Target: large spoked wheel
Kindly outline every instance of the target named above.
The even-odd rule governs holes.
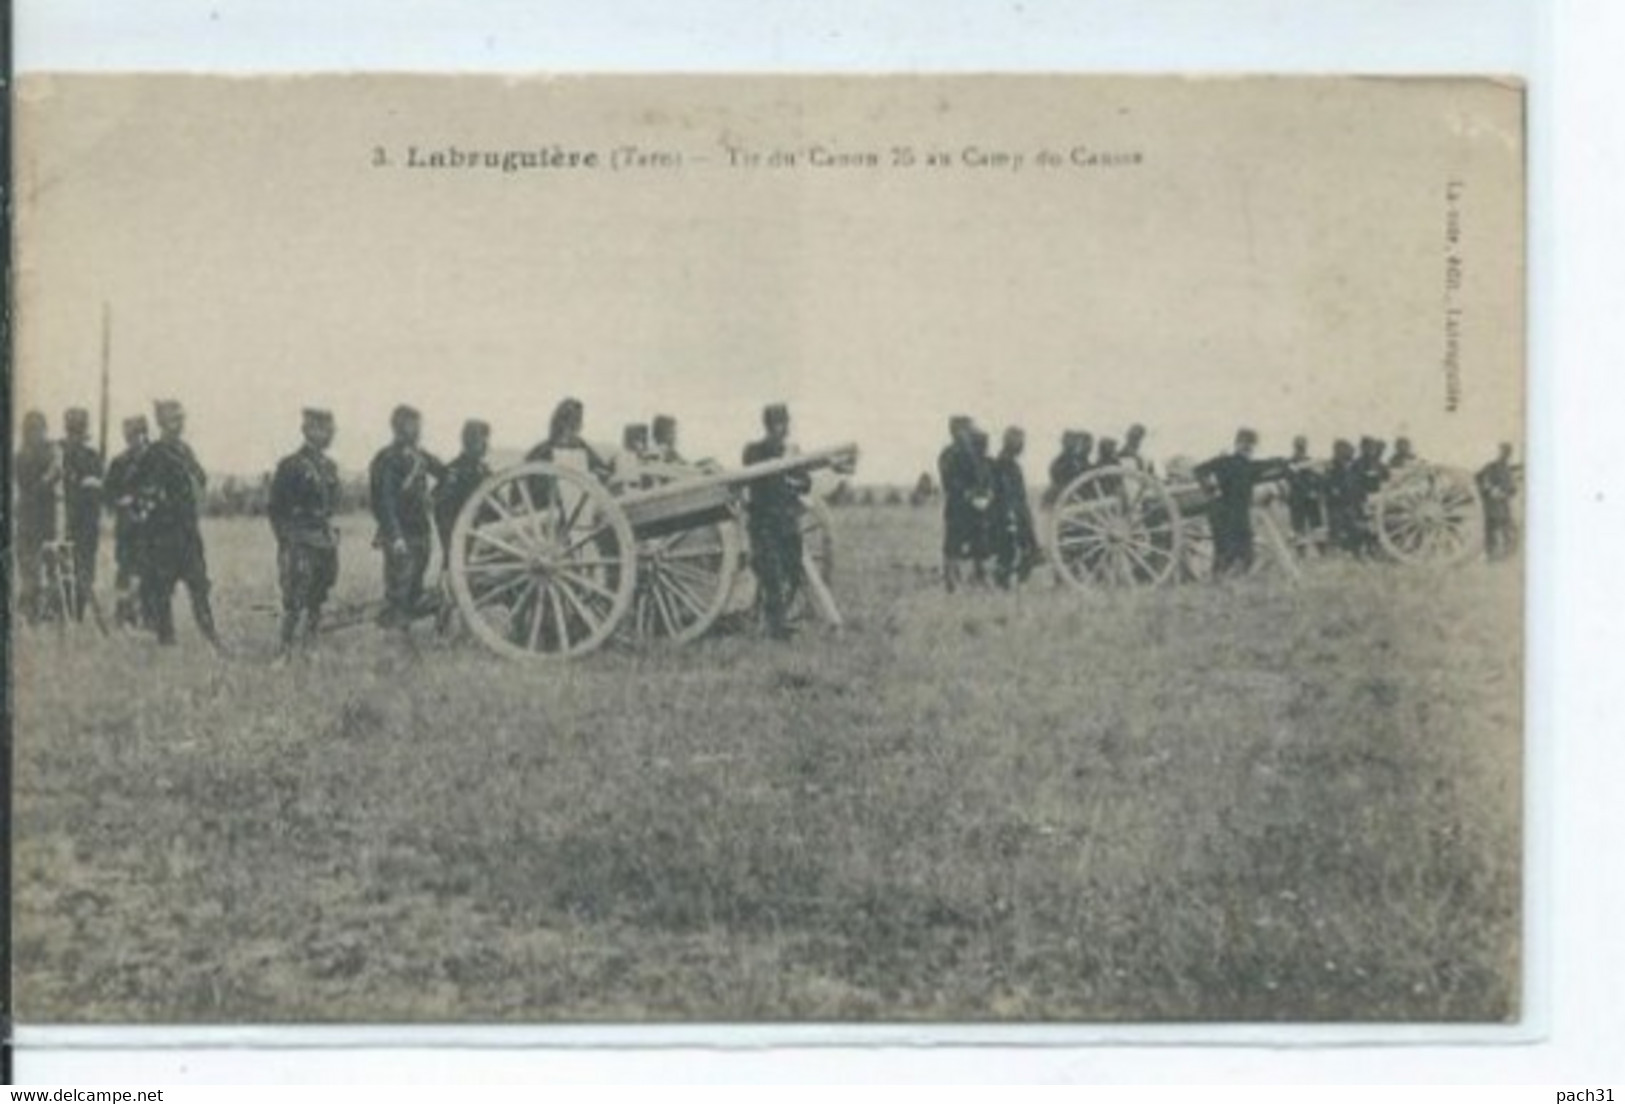
[[[1474,482],[1469,474],[1449,468],[1423,466],[1403,469],[1375,499],[1372,517],[1382,549],[1396,560],[1407,563],[1455,564],[1472,557],[1481,549],[1483,508]]]
[[[1184,553],[1181,521],[1173,497],[1155,477],[1131,468],[1112,467],[1089,471],[1072,482],[1058,495],[1051,518],[1050,549],[1054,563],[1068,583],[1079,589],[1161,584],[1174,575]]]
[[[504,656],[529,659],[568,658],[595,650],[613,634],[632,605],[637,572],[636,549],[630,523],[611,495],[587,472],[536,461],[494,475],[478,488],[460,514],[451,541],[450,580],[453,595],[471,632],[484,644]]]
[[[636,584],[630,616],[623,625],[623,633],[637,644],[688,642],[704,634],[728,608],[740,562],[742,543],[736,519],[727,518],[670,534],[638,538]],[[704,473],[682,465],[649,463],[639,466],[635,488],[644,489],[692,478]]]

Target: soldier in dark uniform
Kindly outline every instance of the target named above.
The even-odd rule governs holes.
[[[747,521],[751,551],[751,563],[761,589],[762,604],[771,637],[785,640],[792,634],[786,618],[789,605],[802,584],[803,552],[799,518],[804,508],[800,498],[810,490],[810,477],[805,473],[788,473],[752,481],[748,486]],[[784,404],[770,404],[761,414],[766,436],[745,446],[742,462],[747,466],[780,458],[788,454],[790,415]]]
[[[1120,466],[1130,467],[1151,475],[1155,470],[1150,462],[1143,456],[1142,449],[1146,431],[1143,425],[1137,423],[1130,426],[1126,432],[1124,442],[1116,454],[1116,461]]]
[[[1404,436],[1396,438],[1393,451],[1387,465],[1390,473],[1394,472],[1415,464],[1418,460],[1410,439]]]
[[[1320,464],[1310,457],[1308,439],[1301,435],[1294,438],[1292,455],[1287,462],[1287,506],[1296,549],[1299,555],[1306,555],[1316,543],[1319,532],[1325,523],[1324,498],[1324,481]]]
[[[1332,457],[1324,481],[1324,498],[1326,506],[1329,545],[1334,549],[1352,555],[1363,555],[1363,499],[1354,446],[1347,439],[1334,440]]]
[[[1359,521],[1361,555],[1375,558],[1380,552],[1380,541],[1370,515],[1372,498],[1382,490],[1390,478],[1390,469],[1383,459],[1387,444],[1379,438],[1362,437],[1354,471],[1356,483],[1357,509],[1356,516]]]
[[[29,624],[36,623],[45,612],[45,601],[42,591],[45,569],[45,549],[57,536],[57,493],[61,483],[62,469],[58,452],[49,439],[49,424],[42,412],[30,411],[23,416],[21,428],[22,445],[13,460],[15,495],[13,519],[13,537],[16,554],[17,590],[21,613]]]
[[[1253,565],[1254,547],[1252,516],[1254,489],[1259,482],[1286,476],[1287,464],[1282,460],[1257,460],[1253,458],[1258,442],[1257,433],[1243,427],[1236,433],[1234,449],[1197,466],[1195,474],[1214,496],[1210,512],[1214,549],[1213,575],[1216,579],[1250,570]]]
[[[172,600],[176,584],[185,584],[199,632],[217,650],[221,649],[210,602],[210,583],[198,518],[208,477],[184,438],[185,414],[180,402],[160,401],[155,404],[155,417],[161,436],[144,451],[135,466],[136,510],[142,532],[142,574],[140,582],[144,612],[161,645],[175,644]]]
[[[1092,445],[1092,437],[1088,433],[1074,430],[1063,431],[1061,442],[1061,450],[1049,466],[1049,484],[1044,497],[1045,505],[1053,505],[1058,499],[1062,491],[1089,468],[1089,450]]]
[[[458,516],[479,485],[492,473],[485,459],[489,448],[490,426],[486,421],[472,419],[465,422],[461,431],[462,450],[458,456],[446,466],[444,474],[435,487],[433,501],[436,527],[446,561],[449,566],[452,532]]]
[[[985,431],[973,425],[970,438],[974,474],[971,497],[974,524],[970,548],[971,582],[984,587],[990,582],[988,565],[994,554],[994,533],[991,512],[993,497],[993,458],[989,453],[990,439]]]
[[[303,447],[278,462],[269,491],[268,516],[277,543],[282,609],[279,642],[281,654],[291,653],[302,615],[306,640],[313,643],[320,629],[322,609],[337,578],[339,568],[338,535],[332,524],[339,502],[341,485],[337,467],[327,454],[335,434],[334,418],[327,410],[305,409],[302,418]]]
[[[661,462],[671,464],[683,464],[684,460],[678,449],[678,424],[675,418],[669,415],[660,414],[655,416],[652,422],[652,443],[654,456]]]
[[[943,573],[946,589],[952,594],[961,582],[961,564],[972,556],[978,519],[973,500],[976,489],[977,472],[972,443],[973,424],[969,416],[957,415],[949,419],[950,442],[938,456],[938,475],[944,503]]]
[[[1518,493],[1519,468],[1511,463],[1513,448],[1508,442],[1499,445],[1497,458],[1479,470],[1475,480],[1483,503],[1486,554],[1491,561],[1504,560],[1515,553],[1517,546],[1517,530],[1511,503]]]
[[[623,426],[622,449],[624,453],[639,461],[652,458],[649,440],[649,427],[642,423],[634,423]]]
[[[88,412],[80,407],[66,410],[64,418],[64,440],[62,445],[63,487],[67,538],[73,549],[74,583],[74,619],[81,622],[86,608],[93,596],[99,545],[104,469],[103,458],[90,441],[90,421]]]
[[[376,453],[369,467],[370,504],[378,528],[373,544],[383,553],[384,605],[378,619],[379,626],[408,635],[412,620],[423,612],[424,580],[433,544],[430,483],[443,477],[444,465],[420,447],[421,415],[412,406],[400,405],[391,414],[392,443]]]
[[[1024,431],[1018,427],[1008,427],[1004,434],[1001,451],[992,466],[992,503],[990,511],[995,567],[994,580],[1001,589],[1009,589],[1012,581],[1025,583],[1038,559],[1038,547],[1029,499],[1020,460],[1025,444]]]
[[[148,421],[143,415],[124,419],[122,427],[126,448],[109,462],[103,496],[104,504],[114,512],[115,620],[120,625],[147,627],[136,588],[142,574],[140,524],[138,515],[135,476],[141,457],[149,446]]]
[[[578,399],[566,398],[559,403],[551,416],[548,437],[530,450],[524,458],[528,461],[568,462],[570,456],[579,457],[584,468],[602,480],[612,475],[612,468],[582,437],[584,426],[584,406]]]

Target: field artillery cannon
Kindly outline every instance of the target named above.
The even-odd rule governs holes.
[[[1060,576],[1076,588],[1147,585],[1208,577],[1212,570],[1211,496],[1194,477],[1163,480],[1133,467],[1106,467],[1087,471],[1061,490],[1055,499],[1049,532],[1049,554]],[[1363,523],[1384,555],[1398,563],[1452,565],[1478,553],[1482,508],[1473,477],[1457,469],[1420,463],[1396,471],[1385,485],[1368,499]],[[1299,574],[1297,556],[1269,505],[1254,505],[1255,564],[1278,567],[1294,578]]]
[[[1384,487],[1370,500],[1368,521],[1384,553],[1399,563],[1453,565],[1470,559],[1483,552],[1483,507],[1474,476],[1459,469],[1427,463],[1414,463],[1394,472]]]
[[[1095,468],[1081,474],[1055,495],[1047,538],[1050,559],[1060,577],[1076,589],[1159,585],[1171,581],[1204,578],[1212,571],[1213,550],[1209,517],[1212,501],[1209,491],[1192,476],[1165,480],[1139,468],[1125,465]],[[1298,573],[1295,558],[1272,514],[1264,507],[1254,507],[1254,532],[1264,561],[1279,563],[1290,574]]]
[[[581,468],[550,461],[527,462],[494,474],[475,491],[459,515],[450,540],[447,579],[455,605],[472,634],[489,649],[513,659],[571,658],[591,652],[618,636],[636,643],[689,641],[707,631],[734,601],[744,560],[743,494],[755,481],[825,469],[850,470],[857,460],[857,446],[845,445],[728,470],[706,471],[674,465],[648,465],[614,488]],[[828,514],[816,500],[803,503],[803,601],[837,624],[840,618],[827,586],[834,545]]]

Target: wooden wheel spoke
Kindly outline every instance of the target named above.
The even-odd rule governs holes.
[[[607,524],[599,524],[585,535],[568,545],[560,554],[560,559],[568,558],[573,559],[575,553],[599,538],[607,531],[611,531]]]
[[[531,615],[529,623],[528,650],[532,652],[540,651],[542,629],[545,613],[545,608],[542,598],[543,587],[539,586],[532,592],[530,605]]]
[[[490,546],[501,550],[522,561],[529,562],[530,554],[518,546],[495,536],[483,528],[470,528],[469,533],[470,538],[483,542]]]
[[[561,576],[560,581],[563,585],[557,588],[558,592],[571,607],[586,628],[589,634],[597,629],[603,620],[604,612],[592,605],[588,598],[593,596],[589,593],[586,599],[576,593],[575,586],[581,580],[573,580]],[[613,600],[612,593],[609,599]]]
[[[675,575],[663,572],[657,572],[657,577],[651,584],[654,589],[668,596],[668,599],[675,599],[677,604],[685,608],[693,615],[704,616],[705,608],[678,579]],[[674,613],[680,612],[674,604],[673,609]]]
[[[567,568],[559,568],[554,571],[554,576],[567,582],[573,586],[578,586],[604,599],[613,602],[615,598],[615,592],[588,576],[574,569],[573,565]]]
[[[535,584],[533,579],[528,573],[517,577],[483,592],[473,594],[474,603],[476,607],[487,607],[506,595],[513,593],[528,585],[533,589]],[[520,598],[520,603],[515,603],[515,608],[524,600]]]
[[[508,575],[529,571],[528,565],[511,560],[493,558],[489,560],[471,562],[465,565],[465,569],[470,576]]]

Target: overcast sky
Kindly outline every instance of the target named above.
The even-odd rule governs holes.
[[[335,410],[340,464],[359,469],[384,441],[395,402],[422,407],[429,446],[450,454],[465,416],[491,420],[499,447],[523,448],[543,436],[551,406],[568,394],[587,402],[589,438],[616,441],[623,423],[668,411],[681,419],[687,452],[736,463],[766,401],[790,402],[804,447],[858,441],[863,481],[905,482],[933,465],[949,414],[967,412],[992,429],[1026,426],[1036,472],[1066,426],[1117,435],[1133,420],[1147,423],[1154,455],[1214,453],[1241,423],[1260,429],[1268,453],[1305,431],[1323,453],[1333,435],[1410,433],[1425,456],[1481,464],[1502,438],[1522,442],[1521,109],[1516,91],[1484,83],[1020,79],[586,81],[75,78],[25,84],[19,115],[20,363],[16,409],[95,405],[102,303],[111,304],[114,420],[170,395],[187,402],[198,454],[214,472],[259,472],[295,445],[302,405]],[[531,148],[554,145],[601,154],[627,143],[682,152],[682,170],[479,172],[404,169],[408,147]],[[1038,168],[1034,153],[1080,147],[1140,155],[1136,166]],[[1446,307],[1460,307],[1460,406],[1446,410]],[[726,149],[797,151],[796,169],[729,170]],[[881,154],[880,168],[817,168],[804,163],[809,148]],[[948,153],[951,168],[889,168],[893,146]],[[966,164],[970,149],[1023,154],[1020,171]],[[1446,293],[1446,256],[1462,257],[1461,289]],[[1461,240],[1446,241],[1453,206]]]

